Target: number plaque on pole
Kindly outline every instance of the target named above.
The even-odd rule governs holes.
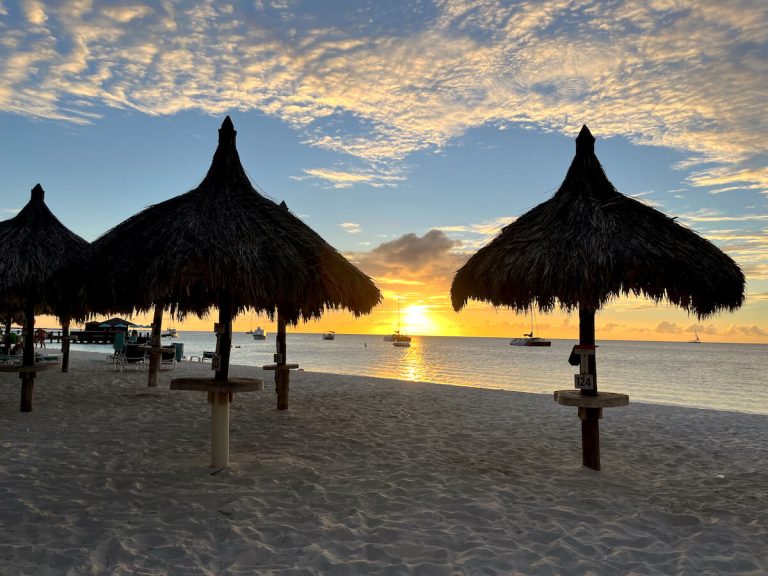
[[[574,374],[575,382],[575,388],[582,390],[594,390],[594,379],[592,374]]]

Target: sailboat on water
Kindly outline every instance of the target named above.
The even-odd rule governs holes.
[[[393,344],[393,346],[400,347],[410,347],[411,337],[400,333],[400,298],[398,293],[397,305],[398,317],[397,326],[397,330],[392,334],[384,337],[384,341],[391,341]]]
[[[544,347],[551,347],[551,341],[535,336],[534,331],[535,315],[533,306],[531,306],[531,327],[529,333],[524,333],[523,337],[511,339],[509,344],[515,346]]]
[[[695,330],[695,338],[694,340],[690,340],[688,343],[700,344],[701,342],[701,341],[698,335],[697,330]]]

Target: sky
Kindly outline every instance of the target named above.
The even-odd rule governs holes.
[[[270,199],[281,201],[375,281],[385,299],[368,317],[333,312],[296,330],[386,334],[397,327],[399,299],[401,329],[411,334],[510,337],[529,331],[530,318],[474,301],[457,314],[450,306],[450,285],[455,271],[505,225],[555,193],[571,163],[580,126],[587,124],[597,140],[596,153],[617,190],[656,207],[713,242],[738,262],[748,279],[743,309],[701,320],[671,306],[626,297],[612,301],[597,315],[597,338],[686,341],[698,333],[703,341],[768,343],[768,2],[683,0],[518,2],[494,0],[256,0],[241,2],[159,0],[155,2],[0,0],[0,220],[12,217],[25,205],[36,182],[45,188],[47,205],[66,226],[90,241],[143,208],[196,188],[208,170],[222,119],[230,114],[237,130],[240,158],[255,187]],[[557,312],[536,316],[536,333],[550,338],[578,338],[578,316]],[[264,318],[240,316],[234,329],[275,326]],[[211,330],[215,315],[174,325],[182,329]]]

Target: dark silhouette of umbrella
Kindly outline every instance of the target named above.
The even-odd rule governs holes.
[[[578,308],[580,320],[580,347],[594,347],[594,312],[615,297],[631,294],[645,296],[657,302],[666,300],[702,318],[723,310],[735,311],[744,301],[744,275],[736,263],[713,244],[659,211],[618,192],[608,179],[594,152],[594,138],[585,125],[576,139],[576,154],[561,186],[552,198],[535,207],[504,228],[496,238],[476,253],[456,272],[451,289],[452,305],[459,311],[470,298],[523,311],[535,306],[546,313],[557,305],[568,311]],[[582,389],[582,395],[598,395],[595,362],[592,354],[588,374],[592,374],[592,389]]]
[[[24,356],[23,361],[21,411],[31,411],[33,407],[34,375],[34,317],[36,313],[59,313],[60,297],[54,282],[54,275],[75,258],[87,247],[88,243],[63,225],[53,214],[44,202],[44,189],[38,184],[32,189],[30,201],[16,216],[0,224],[0,305],[3,309],[23,311],[25,316],[24,335]]]
[[[345,308],[357,315],[370,312],[382,297],[373,282],[287,209],[284,203],[279,205],[257,193],[243,169],[236,147],[236,132],[228,116],[219,130],[219,143],[206,177],[196,189],[140,211],[96,240],[74,275],[86,279],[83,297],[89,309],[98,313],[148,311],[154,307],[153,334],[156,348],[159,344],[159,327],[164,306],[181,318],[187,314],[204,315],[213,307],[218,308],[217,349],[212,364],[216,370],[215,379],[195,382],[173,380],[172,388],[207,390],[212,401],[214,466],[227,466],[229,398],[241,383],[228,378],[233,316],[249,309],[279,319],[276,376],[279,409],[288,407],[288,377],[285,344],[285,324],[318,317],[327,309]],[[159,359],[157,350],[150,361],[150,375],[156,371]]]
[[[248,309],[291,323],[318,317],[327,309],[347,309],[357,315],[369,312],[382,298],[374,283],[282,204],[278,205],[257,192],[244,171],[236,147],[236,132],[228,116],[219,131],[219,143],[207,175],[196,189],[148,208],[129,218],[94,241],[77,275],[87,278],[84,297],[90,309],[101,313],[147,311],[158,305],[169,308],[180,318],[188,314],[205,315],[213,306],[219,309],[222,340],[219,347],[220,361],[217,379],[227,380],[232,317]]]
[[[618,192],[607,178],[594,152],[594,138],[584,125],[576,141],[576,154],[563,183],[553,197],[532,209],[504,228],[494,240],[474,254],[456,274],[451,289],[452,304],[458,311],[470,298],[523,311],[534,305],[543,311],[550,311],[558,304],[565,309],[586,308],[596,310],[616,296],[629,294],[642,295],[657,301],[667,300],[701,317],[708,316],[720,310],[735,310],[742,304],[744,296],[744,275],[733,260],[708,241],[657,210]]]

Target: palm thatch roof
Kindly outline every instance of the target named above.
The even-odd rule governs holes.
[[[357,315],[369,312],[381,299],[380,293],[370,278],[362,273],[286,207],[264,197],[255,190],[241,164],[236,145],[236,132],[228,116],[219,131],[219,143],[209,170],[201,184],[191,191],[147,208],[126,220],[97,239],[74,274],[86,278],[85,299],[92,311],[112,313],[146,312],[159,302],[182,316],[191,313],[202,316],[212,307],[219,306],[224,294],[234,316],[247,308],[272,316],[276,308],[289,323],[319,317],[325,309],[345,308]]]
[[[550,312],[557,304],[569,311],[578,307],[596,310],[616,296],[632,294],[645,296],[657,302],[666,300],[702,318],[724,309],[733,311],[743,303],[745,277],[736,263],[713,244],[659,211],[618,192],[608,179],[594,152],[594,138],[585,125],[576,140],[576,154],[561,186],[552,198],[535,207],[504,228],[496,238],[472,256],[454,277],[451,291],[452,305],[458,312],[470,298],[521,311],[533,305]]]
[[[88,243],[61,223],[45,204],[43,188],[38,184],[31,190],[31,199],[15,217],[0,223],[0,309],[11,311],[22,310],[28,301],[33,301],[38,307],[38,313],[51,311],[47,305],[57,302],[56,288],[51,283],[53,275],[84,250]]]

